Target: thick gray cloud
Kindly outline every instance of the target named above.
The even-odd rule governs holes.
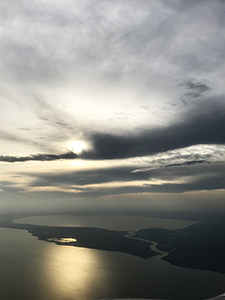
[[[100,133],[95,133],[91,135],[91,138],[93,146],[93,150],[89,151],[83,151],[80,156],[81,158],[90,159],[109,159],[124,158],[150,155],[170,150],[177,149],[194,145],[205,144],[225,144],[225,131],[222,129],[225,128],[225,110],[222,106],[220,109],[215,109],[204,112],[204,108],[202,108],[202,112],[196,114],[192,116],[181,122],[165,128],[161,128],[153,130],[144,130],[138,134],[121,136],[117,135]]]

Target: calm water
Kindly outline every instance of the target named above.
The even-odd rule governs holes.
[[[225,275],[216,273],[176,267],[155,257],[149,260],[145,260],[126,254],[65,246],[60,246],[43,241],[38,241],[36,237],[31,236],[28,232],[21,230],[0,228],[1,245],[0,250],[1,265],[0,270],[0,299],[9,300],[28,300],[32,299],[45,300],[70,300],[74,299],[89,300],[118,297],[180,299],[203,299],[223,293],[225,289]],[[140,228],[157,227],[174,228],[186,227],[190,222],[146,218],[118,217],[78,217],[53,216],[47,217],[26,218],[19,222],[47,225],[76,226],[88,226],[124,230],[136,230]]]

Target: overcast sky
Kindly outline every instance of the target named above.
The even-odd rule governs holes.
[[[128,0],[57,0],[10,1],[2,0],[0,4],[0,66],[1,70],[0,91],[0,116],[1,120],[0,135],[0,203],[2,212],[24,211],[44,211],[69,209],[75,211],[94,210],[99,211],[142,211],[155,209],[176,210],[224,210],[225,168],[225,91],[224,87],[225,69],[225,2],[220,0]]]

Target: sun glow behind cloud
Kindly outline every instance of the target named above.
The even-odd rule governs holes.
[[[87,146],[84,142],[80,141],[71,141],[67,143],[68,145],[68,150],[77,154],[79,154],[84,150],[88,147]]]

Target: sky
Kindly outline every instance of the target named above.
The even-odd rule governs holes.
[[[224,87],[225,69],[225,18],[225,2],[220,0],[128,0],[56,0],[11,1],[1,0],[0,5],[0,66],[1,70],[0,91],[0,169],[0,201],[1,213],[65,211],[103,213],[145,213],[158,210],[173,211],[220,211],[225,209],[225,91]]]

